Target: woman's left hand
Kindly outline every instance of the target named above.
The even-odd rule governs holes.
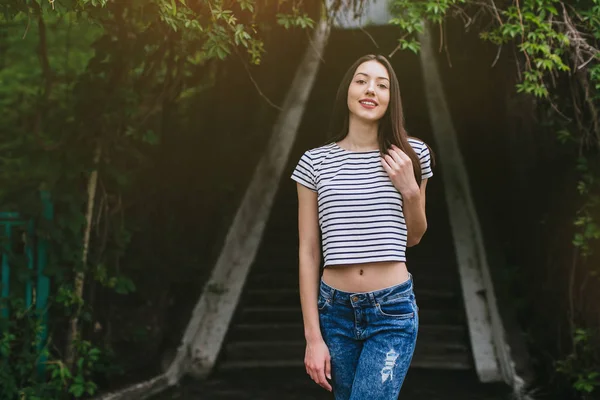
[[[413,165],[411,160],[401,149],[392,144],[392,148],[382,157],[381,162],[384,169],[390,178],[395,188],[402,194],[412,191],[418,192],[419,188],[414,175]]]

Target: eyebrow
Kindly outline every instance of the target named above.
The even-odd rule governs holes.
[[[358,75],[363,75],[367,77],[368,77],[370,76],[366,73],[362,72],[358,72],[357,74],[356,72],[355,78]],[[389,79],[385,77],[379,77],[376,79],[384,79],[389,81]]]

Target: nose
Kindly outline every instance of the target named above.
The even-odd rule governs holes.
[[[375,85],[373,81],[370,81],[367,86],[366,89],[366,93],[369,94],[374,94],[375,92]]]

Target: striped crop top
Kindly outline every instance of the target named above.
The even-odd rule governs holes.
[[[379,150],[356,152],[345,150],[335,143],[305,151],[292,174],[292,179],[317,193],[318,205],[318,217],[321,234],[325,266],[384,261],[406,261],[407,228],[403,214],[401,194],[396,190],[381,163]],[[433,176],[430,164],[430,151],[422,140],[410,137],[408,141],[415,151],[420,160],[423,180]]]

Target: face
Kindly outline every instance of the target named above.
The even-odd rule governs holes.
[[[357,117],[363,120],[375,122],[382,118],[388,107],[390,96],[390,83],[388,71],[382,64],[375,60],[371,60],[363,63],[357,68],[348,89],[348,106],[351,116]]]

